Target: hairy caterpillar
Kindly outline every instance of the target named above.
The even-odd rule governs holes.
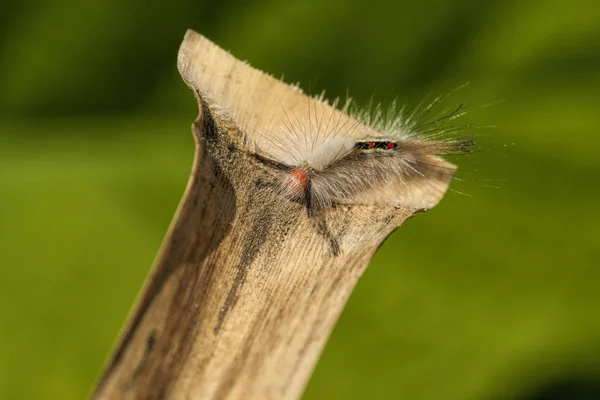
[[[318,211],[340,204],[361,204],[403,206],[418,209],[430,209],[446,191],[446,182],[452,177],[455,168],[437,157],[444,154],[469,152],[473,143],[471,139],[446,138],[452,133],[465,128],[470,124],[451,125],[449,122],[465,113],[463,106],[428,117],[433,108],[449,95],[437,98],[424,108],[419,107],[407,114],[394,103],[385,111],[379,106],[369,108],[365,111],[350,111],[350,102],[342,108],[342,113],[348,113],[353,116],[353,120],[345,120],[332,114],[321,113],[319,107],[326,103],[321,98],[311,99],[306,116],[292,118],[284,109],[286,133],[263,133],[260,142],[253,143],[254,150],[251,154],[256,160],[274,172],[278,179],[278,187],[282,195],[305,205],[309,217],[314,217]]]
[[[228,164],[240,157],[250,163],[239,163],[235,182],[239,183],[243,193],[262,210],[273,210],[281,217],[297,217],[302,205],[318,232],[329,241],[331,254],[338,255],[342,248],[351,248],[370,235],[345,235],[347,223],[338,218],[346,210],[355,209],[352,214],[366,216],[373,210],[373,215],[406,216],[434,207],[444,195],[456,169],[454,165],[437,156],[469,152],[473,142],[454,135],[471,124],[455,124],[454,120],[466,112],[462,106],[453,110],[436,112],[437,107],[449,94],[435,99],[430,103],[407,112],[393,103],[388,109],[377,106],[358,111],[350,101],[338,109],[338,101],[330,105],[323,96],[313,97],[305,95],[298,85],[289,85],[239,61],[201,36],[179,52],[178,66],[183,78],[196,93],[200,106],[200,115],[207,115],[197,133],[204,132],[198,139],[208,144],[205,149]],[[371,226],[365,222],[364,229],[377,229],[381,224],[375,223]],[[219,136],[227,139],[217,146]],[[220,124],[209,123],[214,116]],[[392,208],[403,209],[394,215]]]

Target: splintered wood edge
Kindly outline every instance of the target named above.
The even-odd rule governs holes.
[[[269,146],[269,142],[286,142],[287,123],[298,121],[307,117],[349,126],[360,126],[360,129],[353,129],[347,134],[359,138],[382,134],[347,115],[343,110],[336,109],[321,97],[315,98],[305,95],[297,85],[289,85],[239,60],[203,36],[192,30],[187,30],[178,54],[178,68],[185,83],[215,110],[228,116],[239,129],[228,133],[242,134],[240,138],[247,150],[258,151]],[[398,199],[398,206],[403,206],[408,202],[416,209],[426,210],[435,207],[444,196],[457,166],[440,157],[428,155],[428,162],[431,166],[449,172],[445,175],[434,175],[429,179],[411,182],[411,190],[407,191],[406,185],[400,181],[383,188],[381,195],[391,199]],[[371,196],[367,191],[364,198]]]

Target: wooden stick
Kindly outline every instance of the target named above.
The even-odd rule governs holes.
[[[178,66],[184,80],[196,94],[200,105],[200,114],[192,129],[196,144],[195,162],[187,188],[144,289],[93,395],[95,399],[296,399],[300,397],[321,352],[352,290],[378,247],[392,231],[418,210],[404,208],[349,205],[333,208],[324,212],[328,235],[307,213],[303,205],[284,199],[273,201],[273,188],[262,183],[269,175],[247,152],[247,138],[264,128],[273,130],[287,118],[312,112],[324,117],[349,118],[338,110],[318,102],[318,108],[298,88],[287,85],[248,66],[195,32],[188,31],[180,49]],[[434,161],[448,168],[454,167],[435,157]],[[440,197],[429,199],[436,204]]]

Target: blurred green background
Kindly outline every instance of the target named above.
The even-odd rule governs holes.
[[[449,104],[465,103],[480,109],[466,118],[490,129],[473,129],[480,148],[472,157],[459,159],[461,181],[455,181],[450,191],[440,206],[407,222],[380,249],[350,300],[307,388],[305,399],[600,399],[600,131],[600,4],[596,1],[407,1],[212,1],[39,0],[3,2],[0,11],[0,399],[82,399],[88,394],[149,269],[186,184],[194,150],[189,126],[198,113],[194,99],[176,72],[176,51],[187,28],[193,28],[255,66],[315,93],[325,89],[331,97],[349,93],[363,104],[372,97],[386,102],[396,98],[410,105],[468,82],[472,83],[448,99]]]

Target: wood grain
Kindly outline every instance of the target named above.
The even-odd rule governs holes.
[[[200,113],[192,128],[196,144],[195,160],[187,188],[150,275],[93,395],[95,399],[296,399],[300,397],[321,352],[350,294],[375,251],[390,233],[418,210],[401,208],[346,205],[323,211],[320,219],[326,230],[307,215],[304,205],[279,197],[267,183],[273,177],[247,153],[248,137],[263,128],[273,131],[281,121],[282,110],[291,115],[304,115],[311,102],[299,89],[285,84],[239,61],[197,33],[188,31],[179,52],[179,71],[198,99]],[[342,118],[351,118],[320,102],[316,112]],[[336,244],[340,251],[331,250]]]

